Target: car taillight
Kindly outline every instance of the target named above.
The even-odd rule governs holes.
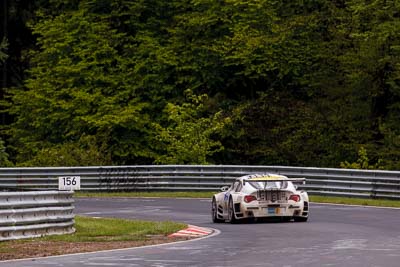
[[[301,198],[300,197],[299,195],[291,195],[289,198],[289,200],[292,200],[296,202],[299,202]]]
[[[247,195],[244,197],[244,201],[247,203],[249,203],[255,200],[257,200],[257,198],[255,196],[251,195]]]

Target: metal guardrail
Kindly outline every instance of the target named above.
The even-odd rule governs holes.
[[[365,170],[299,167],[271,166],[201,165],[140,165],[136,166],[74,167],[34,168],[0,168],[0,188],[7,189],[49,190],[58,188],[58,176],[81,176],[81,190],[86,191],[218,191],[221,186],[228,185],[237,177],[248,174],[257,173],[273,173],[285,175],[292,178],[306,177],[308,182],[300,188],[306,189],[309,194],[373,198],[379,198],[400,199],[400,172],[394,171]]]
[[[64,234],[75,232],[74,225],[74,207],[73,192],[44,191],[42,192],[35,191],[33,192],[0,192],[0,241],[38,237],[47,235]]]

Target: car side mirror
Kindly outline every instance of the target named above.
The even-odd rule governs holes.
[[[224,192],[228,191],[229,187],[230,186],[223,186],[223,188],[222,186],[220,190],[223,192]]]

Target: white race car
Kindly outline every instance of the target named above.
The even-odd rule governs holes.
[[[237,178],[230,187],[226,186],[222,187],[221,192],[214,195],[212,199],[212,219],[214,223],[226,221],[232,223],[242,219],[275,217],[288,221],[292,219],[297,222],[304,222],[308,220],[309,212],[309,201],[308,194],[302,190],[298,191],[296,186],[292,183],[305,183],[305,178],[296,178],[290,179],[285,176],[273,174],[254,174]]]

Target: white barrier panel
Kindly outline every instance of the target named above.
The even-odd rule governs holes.
[[[139,165],[135,166],[106,166],[90,167],[14,168],[0,168],[0,189],[58,190],[59,177],[80,177],[80,190],[85,191],[218,191],[220,187],[230,184],[236,177],[254,173],[273,173],[285,175],[291,178],[303,177],[307,178],[306,185],[300,187],[307,190],[310,194],[376,198],[400,199],[400,171],[367,170],[299,167],[273,166],[248,166],[226,165]]]
[[[47,235],[75,233],[74,222],[74,207],[73,192],[46,191],[42,192],[38,191],[33,192],[0,192],[0,241],[18,239],[39,237]]]

